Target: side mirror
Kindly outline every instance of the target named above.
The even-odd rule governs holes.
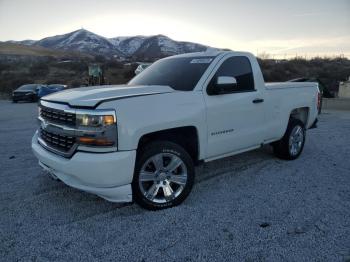
[[[237,86],[237,81],[235,77],[225,76],[221,76],[217,77],[216,85],[219,86]]]
[[[219,76],[218,78],[217,76],[215,83],[210,89],[210,95],[217,95],[233,93],[235,90],[237,86],[237,81],[235,77],[227,76]]]

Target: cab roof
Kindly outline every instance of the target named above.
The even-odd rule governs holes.
[[[214,58],[219,56],[223,56],[227,54],[253,56],[251,53],[245,52],[235,51],[227,50],[209,49],[208,50],[201,52],[197,52],[181,54],[168,57],[166,58],[183,57],[206,57],[212,57]]]

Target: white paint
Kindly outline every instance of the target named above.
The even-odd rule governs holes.
[[[113,86],[81,88],[53,94],[45,97],[51,101],[64,102],[77,106],[93,106],[102,100],[116,98],[124,98],[102,103],[97,109],[114,109],[117,115],[118,137],[118,152],[105,154],[83,153],[78,153],[71,159],[64,159],[46,151],[38,146],[34,136],[33,143],[33,150],[40,161],[55,169],[64,171],[57,174],[66,173],[73,177],[77,177],[82,185],[88,184],[114,187],[131,183],[134,169],[135,151],[142,136],[154,132],[178,127],[193,126],[197,130],[199,142],[199,159],[209,161],[253,149],[264,143],[279,140],[285,132],[291,112],[297,108],[308,108],[309,112],[306,127],[310,127],[317,117],[317,99],[318,88],[317,83],[277,83],[265,85],[261,71],[256,59],[252,54],[243,52],[210,52],[215,58],[197,84],[193,91],[176,91],[166,86]],[[246,56],[251,63],[256,91],[213,96],[209,96],[206,91],[207,85],[221,64],[227,59],[236,56]],[[209,53],[182,54],[178,57],[206,57]],[[115,201],[125,198],[118,194],[114,197],[108,196]],[[264,99],[264,103],[252,103],[256,99]],[[78,181],[71,185],[79,188]],[[145,95],[127,98],[131,95]]]

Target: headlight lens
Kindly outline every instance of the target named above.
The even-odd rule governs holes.
[[[77,142],[82,145],[96,147],[100,146],[104,147],[117,146],[117,121],[115,113],[110,110],[97,110],[93,112],[85,112],[82,110],[76,113],[76,125],[78,134],[77,137]]]
[[[103,126],[107,126],[112,125],[116,123],[116,120],[114,116],[112,115],[93,115],[81,114],[77,114],[76,117],[77,125],[80,126],[99,127]]]

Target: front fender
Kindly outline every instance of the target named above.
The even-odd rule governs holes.
[[[205,110],[202,92],[192,92],[194,91],[182,92],[178,92],[139,97],[108,102],[103,104],[103,108],[115,108],[117,114],[118,136],[118,150],[136,150],[140,139],[144,135],[159,131],[178,127],[193,126],[198,130],[198,137],[200,145],[199,158],[203,157],[206,147],[207,137],[205,115]]]

